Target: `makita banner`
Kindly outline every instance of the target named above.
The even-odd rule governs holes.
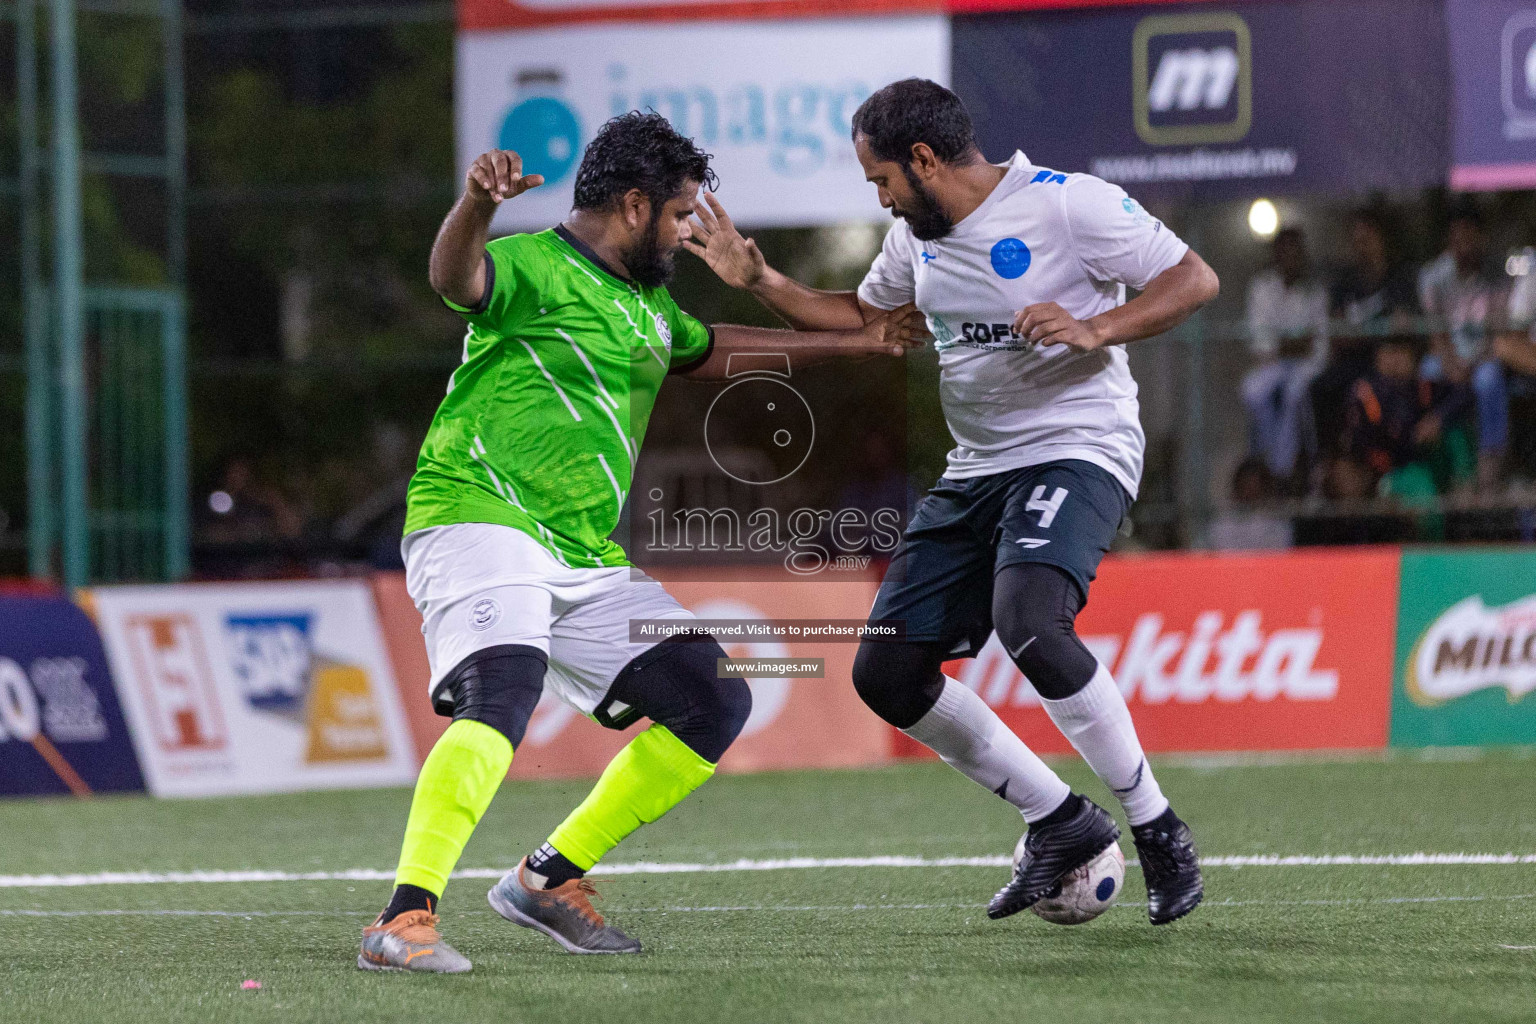
[[[1402,585],[1392,712],[1391,743],[1397,746],[1524,744],[1536,742],[1536,603],[1536,551],[1507,549],[1503,550],[1405,552],[1402,557]]]
[[[1302,551],[1270,555],[1168,555],[1107,559],[1077,625],[1085,644],[1113,674],[1129,704],[1145,747],[1153,752],[1375,748],[1385,746],[1390,692],[1389,670],[1398,590],[1398,550]],[[993,636],[977,659],[947,663],[946,672],[976,690],[1034,750],[1068,753],[1072,748],[1043,711],[1037,694]],[[902,737],[897,746],[904,753],[918,753],[917,744]]]
[[[89,593],[151,792],[158,796],[193,796],[411,784],[417,764],[370,590],[362,581],[303,581],[299,582],[103,587]]]
[[[1295,0],[1271,3],[1197,3],[1065,12],[957,16],[953,23],[952,87],[967,101],[984,153],[996,161],[1021,148],[1038,164],[1066,171],[1087,171],[1121,184],[1134,194],[1218,198],[1265,190],[1415,188],[1442,183],[1448,163],[1446,123],[1448,84],[1443,5],[1435,0]]]
[[[88,794],[92,792],[142,790],[144,784],[96,628],[85,613],[61,597],[0,597],[0,794]]]

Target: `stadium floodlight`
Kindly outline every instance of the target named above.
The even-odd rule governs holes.
[[[1248,216],[1248,225],[1255,236],[1265,240],[1273,238],[1277,232],[1279,224],[1279,215],[1275,205],[1270,199],[1258,198],[1251,204]]]

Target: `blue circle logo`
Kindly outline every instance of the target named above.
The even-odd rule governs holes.
[[[1018,279],[1029,269],[1032,258],[1030,250],[1024,242],[1016,238],[1004,238],[997,242],[990,251],[990,259],[992,267],[999,276],[1006,279]]]
[[[513,150],[522,157],[524,174],[544,174],[547,185],[557,182],[569,172],[576,161],[579,152],[580,128],[574,113],[567,104],[549,96],[535,96],[522,101],[511,109],[502,124],[497,143],[499,149]]]
[[[1095,895],[1099,902],[1104,902],[1109,900],[1114,895],[1116,882],[1113,877],[1106,877],[1101,879],[1096,888]]]

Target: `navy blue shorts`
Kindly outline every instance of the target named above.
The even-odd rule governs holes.
[[[886,573],[869,618],[903,621],[905,642],[940,642],[958,657],[975,656],[992,631],[992,596],[994,574],[1009,565],[1038,562],[1059,567],[1078,584],[1085,605],[1089,586],[1129,510],[1132,499],[1120,482],[1104,469],[1082,460],[1064,460],[968,479],[941,478],[919,504]]]

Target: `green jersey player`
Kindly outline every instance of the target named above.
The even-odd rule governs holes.
[[[462,361],[430,426],[409,491],[404,551],[408,589],[421,614],[431,670],[429,694],[437,712],[454,719],[426,760],[415,789],[391,902],[364,934],[359,967],[461,973],[471,964],[438,935],[436,909],[450,872],[504,776],[544,688],[606,726],[621,727],[643,716],[653,723],[618,754],[581,805],[487,894],[498,914],[548,935],[571,953],[636,953],[641,946],[595,912],[584,873],[641,824],[657,819],[708,778],[750,712],[751,696],[744,679],[717,677],[718,643],[696,637],[634,643],[630,620],[692,618],[658,583],[634,569],[610,535],[619,520],[657,391],[670,373],[723,380],[731,351],[780,352],[795,366],[839,355],[900,354],[927,334],[909,305],[852,330],[805,332],[704,325],[680,310],[665,289],[702,185],[714,183],[708,157],[658,115],[633,113],[608,121],[588,148],[576,178],[573,214],[553,230],[486,241],[496,206],[544,182],[538,174],[523,175],[517,153],[495,150],[477,158],[432,248],[431,285],[469,324]]]

